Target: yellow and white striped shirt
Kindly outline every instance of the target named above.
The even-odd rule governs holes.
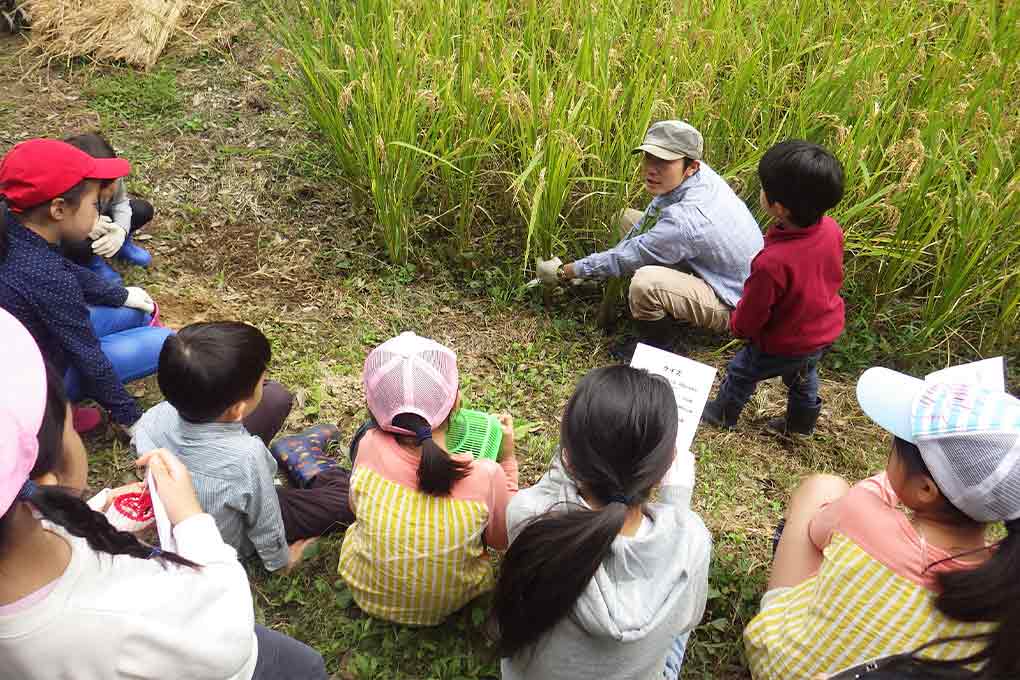
[[[945,616],[935,608],[933,592],[887,567],[846,536],[836,533],[824,551],[824,560],[818,575],[771,598],[744,631],[744,642],[753,677],[760,680],[812,679],[818,674],[829,674],[876,658],[909,651],[936,639],[987,632],[991,625],[959,622]],[[955,642],[936,646],[925,652],[925,656],[942,659],[962,658],[981,650],[981,643]]]
[[[417,457],[398,446],[390,435],[373,429],[361,441],[351,482],[350,496],[357,520],[347,530],[341,550],[338,571],[348,585],[359,607],[370,615],[407,625],[435,625],[493,586],[495,577],[485,547],[506,548],[505,507],[517,485],[516,461],[506,461],[504,467],[490,461],[474,461],[469,476],[457,483],[449,497],[427,495],[416,488]]]

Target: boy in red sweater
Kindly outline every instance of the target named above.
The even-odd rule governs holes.
[[[839,293],[843,280],[843,234],[838,224],[824,214],[842,199],[845,178],[839,161],[822,146],[799,140],[787,140],[772,147],[763,156],[757,169],[761,183],[760,205],[774,220],[765,237],[765,246],[753,260],[743,294],[730,319],[731,333],[748,341],[730,363],[716,398],[706,405],[702,420],[727,429],[735,428],[740,413],[760,381],[781,376],[788,389],[787,416],[769,421],[769,428],[780,433],[812,434],[820,411],[817,364],[830,345],[839,337],[844,327],[844,303]]]

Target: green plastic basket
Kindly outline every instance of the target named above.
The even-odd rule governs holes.
[[[476,458],[482,458],[494,460],[498,458],[502,437],[502,431],[499,421],[495,416],[479,411],[461,408],[451,420],[446,437],[447,450],[451,453],[470,453]]]

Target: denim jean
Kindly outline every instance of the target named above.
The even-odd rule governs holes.
[[[150,326],[152,316],[140,310],[124,307],[89,306],[90,322],[105,354],[113,367],[115,374],[123,384],[151,375],[156,372],[163,342],[173,332],[166,328]],[[77,370],[71,366],[65,375],[65,386],[70,401],[77,401],[89,395],[84,393],[81,377]]]
[[[742,408],[754,393],[759,382],[781,376],[788,389],[788,408],[812,409],[818,406],[819,381],[817,371],[817,366],[827,347],[808,355],[795,357],[768,354],[749,344],[743,347],[729,363],[726,376],[719,390],[718,400],[732,403]]]
[[[664,680],[678,680],[685,654],[685,650],[691,633],[687,632],[675,638],[666,658],[666,663],[663,674]]]

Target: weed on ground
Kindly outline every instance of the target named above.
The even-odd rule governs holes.
[[[590,368],[608,363],[609,340],[595,328],[596,303],[582,296],[560,295],[547,307],[539,300],[507,300],[499,279],[482,271],[451,270],[441,252],[427,251],[418,262],[398,268],[384,264],[369,212],[355,202],[303,121],[267,96],[273,51],[261,43],[239,40],[218,51],[167,55],[156,73],[147,75],[87,65],[19,78],[18,38],[0,37],[0,149],[34,136],[62,136],[100,128],[135,166],[129,188],[156,204],[156,219],[145,232],[155,260],[151,270],[122,269],[130,285],[143,285],[160,303],[164,320],[174,328],[199,320],[241,319],[261,327],[274,343],[273,377],[289,385],[298,398],[286,430],[319,421],[337,422],[348,439],[365,415],[359,375],[365,355],[372,346],[401,330],[414,330],[448,344],[458,352],[465,398],[472,406],[515,414],[523,485],[537,481],[557,442],[558,417],[577,380]],[[855,406],[852,374],[837,372],[835,361],[823,369],[824,408],[818,434],[807,441],[780,441],[762,433],[764,421],[783,412],[783,385],[765,384],[745,413],[739,433],[702,429],[697,436],[698,483],[693,502],[713,533],[715,545],[708,610],[691,643],[684,673],[687,678],[743,678],[740,631],[756,610],[768,568],[771,532],[795,483],[810,471],[834,472],[856,480],[884,465],[885,440]],[[290,575],[267,575],[257,563],[249,566],[258,619],[319,649],[338,678],[492,678],[499,674],[486,637],[486,601],[474,603],[437,628],[423,630],[392,625],[361,615],[335,571],[341,536],[319,541],[307,562]],[[107,431],[88,437],[93,488],[133,478],[132,454]],[[734,350],[719,351],[726,339],[691,336],[691,356],[722,369]],[[868,346],[842,353],[844,367],[859,367],[877,348]],[[152,379],[131,386],[146,407],[160,400]]]

